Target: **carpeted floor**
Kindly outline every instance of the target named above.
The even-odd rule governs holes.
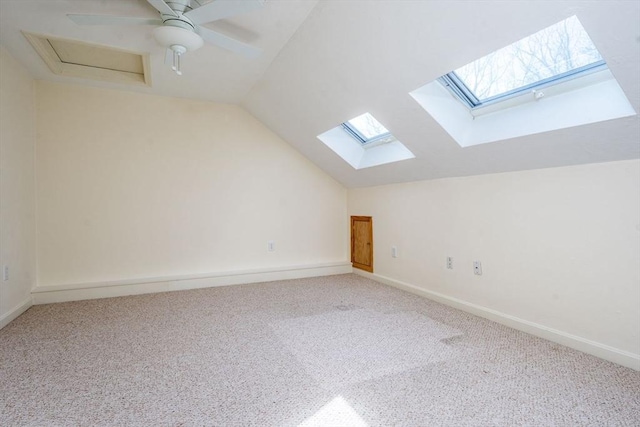
[[[0,426],[111,426],[394,426],[640,426],[640,373],[531,336],[352,274],[336,276],[57,304],[34,306],[0,332]]]

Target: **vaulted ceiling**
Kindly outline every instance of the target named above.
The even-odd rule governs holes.
[[[149,27],[79,27],[65,16],[69,13],[104,14],[126,16],[155,17],[156,13],[145,0],[1,0],[0,5],[0,42],[38,79],[58,81],[239,104],[330,175],[349,188],[417,180],[640,158],[640,122],[639,115],[464,148],[460,147],[408,94],[443,74],[573,15],[577,15],[636,111],[640,111],[640,1],[527,1],[509,2],[499,1],[371,0],[317,1],[268,0],[263,8],[206,26],[264,49],[259,59],[247,59],[210,45],[184,56],[183,76],[176,76],[164,63],[164,50],[155,43]],[[151,53],[152,88],[139,88],[57,76],[52,74],[20,32],[26,31]],[[417,156],[413,159],[360,170],[354,169],[318,140],[316,136],[363,112],[370,112]]]

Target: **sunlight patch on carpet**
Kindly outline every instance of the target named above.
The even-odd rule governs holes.
[[[362,427],[368,427],[368,424],[362,419],[342,396],[337,396],[297,427],[318,427],[339,426]]]
[[[272,323],[271,327],[280,340],[312,377],[325,387],[354,384],[456,357],[459,351],[440,340],[462,335],[460,331],[415,312],[383,313],[366,309],[344,311],[336,311],[313,316],[287,319]]]

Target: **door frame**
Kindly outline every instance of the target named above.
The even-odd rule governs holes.
[[[353,267],[373,273],[374,254],[373,239],[373,220],[371,216],[351,216],[350,224],[351,240],[350,238],[351,246],[351,262]],[[354,221],[364,221],[369,222],[370,226],[369,229],[370,255],[371,265],[367,265],[358,263],[354,261],[354,244],[355,240],[354,227]]]

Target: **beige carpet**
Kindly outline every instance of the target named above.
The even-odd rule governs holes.
[[[0,332],[0,426],[111,426],[333,426],[640,426],[640,373],[531,336],[352,274],[328,277],[48,305],[33,307]]]

